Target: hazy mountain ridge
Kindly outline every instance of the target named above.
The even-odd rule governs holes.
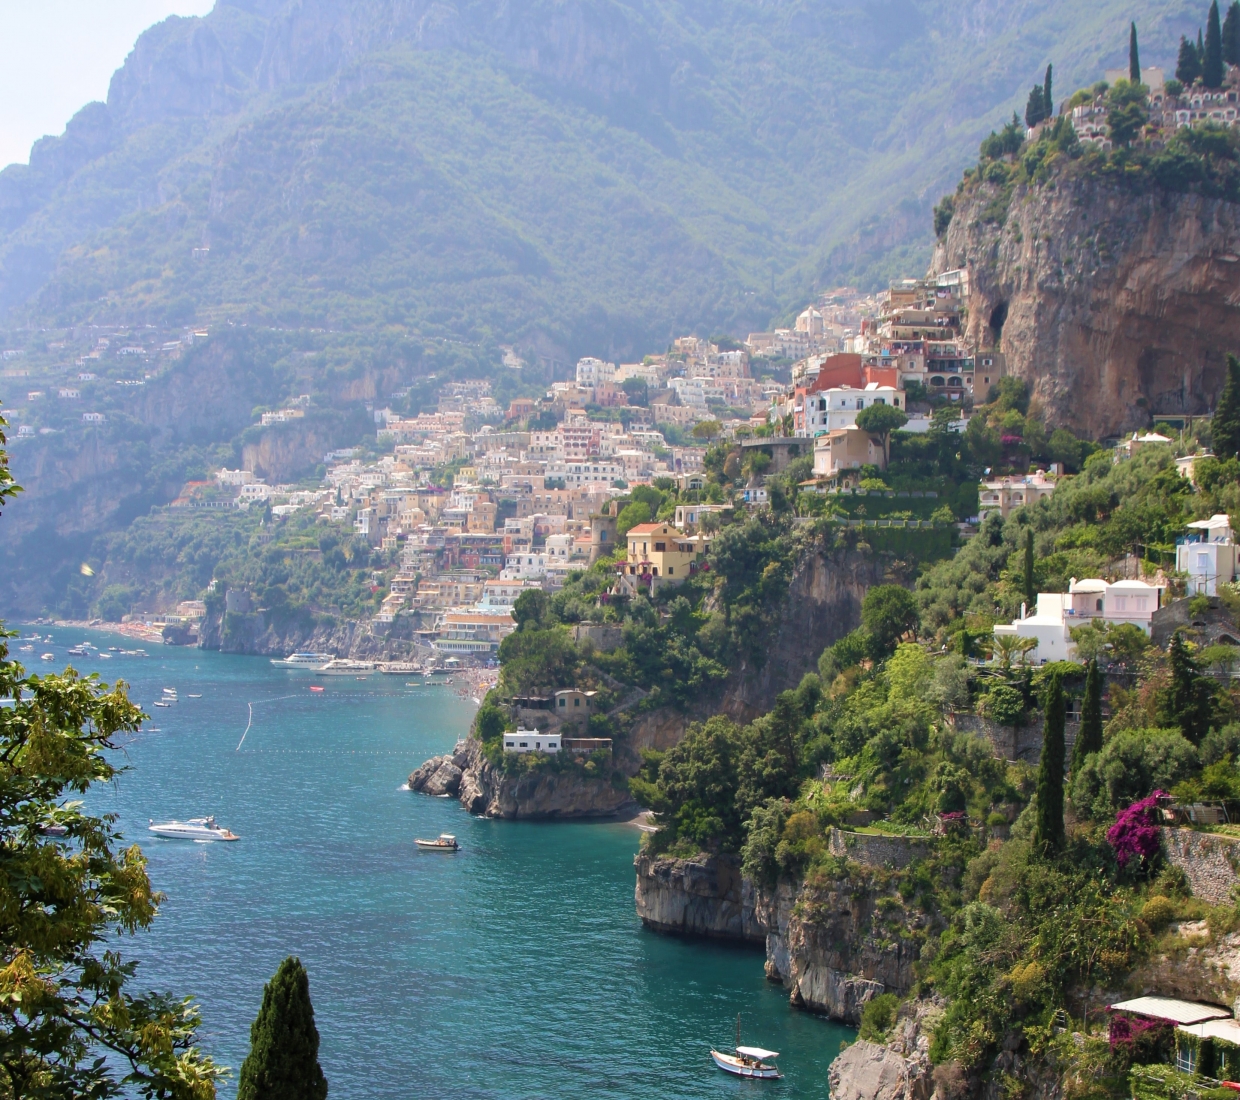
[[[1083,13],[1066,1],[1004,5],[991,0],[806,0],[802,2],[643,0],[223,0],[203,19],[169,19],[145,32],[112,82],[107,104],[85,107],[61,136],[38,142],[29,164],[0,172],[0,306],[47,321],[112,316],[165,320],[194,315],[353,327],[386,324],[476,338],[549,337],[569,350],[646,349],[680,328],[757,328],[826,281],[864,272],[894,250],[903,273],[930,256],[929,208],[974,153],[977,138],[1018,101],[1048,56],[1054,59],[1063,94],[1121,58],[1125,20],[1136,14],[1152,62],[1201,18],[1195,7],[1111,4]],[[209,262],[193,263],[193,249],[208,246]]]

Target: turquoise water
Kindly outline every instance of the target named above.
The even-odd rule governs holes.
[[[13,653],[38,672],[50,667],[33,658],[50,648],[63,664],[126,680],[160,732],[139,733],[124,749],[129,769],[113,787],[92,793],[91,809],[116,812],[127,837],[142,842],[155,886],[168,895],[154,928],[126,947],[141,960],[140,985],[194,996],[202,1002],[204,1044],[220,1062],[239,1068],[264,982],[286,954],[299,954],[308,969],[332,1098],[441,1097],[751,1097],[757,1090],[804,1098],[828,1097],[827,1068],[850,1030],[788,1007],[785,990],[764,981],[761,951],[676,940],[644,931],[634,913],[632,861],[640,834],[618,823],[510,823],[471,818],[454,800],[425,798],[400,789],[411,769],[464,735],[474,708],[447,688],[406,688],[404,678],[324,679],[273,669],[266,660],[147,645],[150,658],[66,658],[64,648],[81,640],[133,649],[134,642],[93,632],[57,630],[52,647],[36,642],[34,654]],[[729,1045],[739,1011],[747,1041],[782,1051],[783,1082],[761,1085],[728,1079],[709,1061],[709,1045]],[[236,844],[198,844],[150,838],[147,820],[210,814],[244,838]],[[416,852],[412,838],[454,831],[464,848],[455,855]],[[152,708],[164,687],[176,687],[181,700],[172,708]]]

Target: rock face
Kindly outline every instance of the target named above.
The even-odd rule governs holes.
[[[1200,196],[1134,188],[1068,172],[1046,186],[1015,189],[1003,225],[988,220],[987,207],[1000,198],[997,187],[983,184],[958,196],[954,217],[933,258],[931,273],[963,268],[969,271],[970,289],[967,342],[1004,351],[1009,372],[1027,381],[1052,426],[1067,426],[1094,438],[1144,427],[1161,414],[1206,413],[1212,406],[1222,385],[1226,352],[1240,346],[1240,301],[1234,292],[1240,272],[1240,206]]]
[[[412,773],[408,782],[411,790],[435,796],[456,796],[470,813],[496,818],[517,819],[579,819],[610,816],[635,807],[626,789],[615,785],[610,776],[590,777],[571,767],[561,771],[535,771],[513,776],[492,764],[482,752],[480,742],[470,739],[451,754],[431,758]]]
[[[741,875],[738,856],[700,856],[687,860],[641,853],[635,859],[637,879],[635,897],[638,914],[646,926],[658,932],[765,944],[767,977],[788,987],[792,1004],[850,1023],[858,1024],[864,1003],[882,992],[907,993],[913,983],[919,942],[907,934],[926,922],[923,916],[906,911],[897,896],[875,885],[861,890],[848,879],[828,886],[803,887],[784,879],[773,887],[752,883]]]
[[[690,860],[653,856],[643,852],[636,857],[637,881],[635,896],[637,911],[644,925],[658,932],[763,944],[766,932],[757,919],[752,889],[747,890],[742,880],[739,857],[733,855],[711,856],[703,855]]]
[[[1187,828],[1161,828],[1162,849],[1168,861],[1183,870],[1189,882],[1193,895],[1216,905],[1227,903],[1231,898],[1231,892],[1240,880],[1240,839],[1221,835],[1202,833]]]
[[[861,1039],[845,1049],[829,1068],[829,1081],[832,1100],[930,1100],[934,1085],[929,1054],[930,1039],[928,1034],[942,1009],[941,1002],[926,1000],[903,1005],[886,1046]]]

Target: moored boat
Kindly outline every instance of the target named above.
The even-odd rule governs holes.
[[[329,653],[309,652],[296,652],[283,659],[272,659],[271,664],[276,667],[306,670],[310,671],[320,669],[334,660],[334,655]]]
[[[764,1048],[741,1045],[741,1034],[740,1015],[737,1015],[734,1054],[727,1054],[711,1049],[711,1056],[717,1067],[734,1076],[755,1079],[780,1079],[782,1075],[774,1064],[774,1059],[779,1057],[778,1053]]]
[[[711,1056],[717,1066],[724,1071],[737,1076],[758,1079],[780,1079],[782,1075],[771,1061],[779,1054],[759,1047],[737,1046],[735,1055],[729,1055],[711,1049]]]
[[[151,818],[147,830],[158,836],[173,839],[186,839],[198,841],[235,841],[241,838],[229,830],[218,825],[212,815],[204,818],[197,818],[182,822],[175,820],[157,824]]]
[[[459,850],[460,846],[455,836],[451,834],[441,834],[434,840],[415,838],[415,844],[418,849],[428,851],[447,851],[454,852]]]
[[[375,663],[346,659],[336,659],[323,666],[314,670],[314,674],[318,676],[353,676],[359,678],[363,678],[374,673],[376,669]]]

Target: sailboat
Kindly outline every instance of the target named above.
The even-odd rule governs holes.
[[[780,1079],[782,1075],[773,1063],[779,1053],[762,1048],[741,1045],[741,1035],[740,1014],[738,1013],[736,1024],[736,1043],[734,1055],[725,1054],[712,1049],[711,1054],[713,1060],[718,1067],[726,1072],[739,1077],[762,1079]]]

